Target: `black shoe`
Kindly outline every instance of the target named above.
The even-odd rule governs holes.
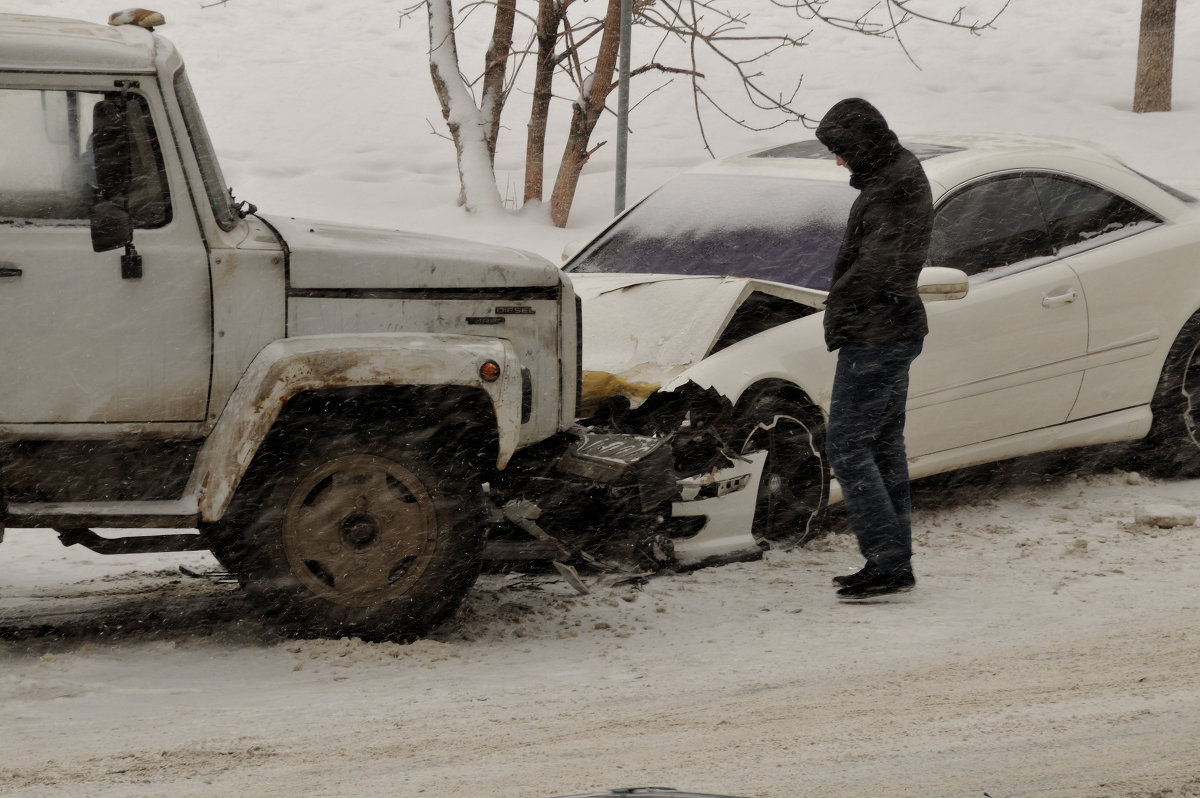
[[[865,566],[855,573],[835,576],[832,579],[832,583],[839,588],[852,586],[873,577],[877,574]]]
[[[916,581],[911,569],[906,568],[895,572],[873,575],[839,589],[836,593],[840,599],[857,600],[910,591],[915,587]]]

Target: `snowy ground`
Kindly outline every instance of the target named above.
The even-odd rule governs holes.
[[[109,558],[60,548],[46,532],[17,530],[5,541],[0,702],[5,754],[0,784],[27,796],[481,796],[531,798],[603,786],[663,784],[763,798],[807,796],[1200,796],[1200,691],[1195,674],[1200,637],[1200,528],[1160,529],[1133,524],[1137,504],[1197,505],[1198,481],[1157,482],[1116,470],[1049,475],[1036,471],[989,486],[920,485],[916,517],[918,590],[894,601],[850,606],[836,602],[828,578],[858,566],[851,539],[838,533],[802,549],[769,552],[765,560],[619,585],[589,577],[594,592],[584,597],[551,578],[485,576],[453,624],[413,645],[281,640],[259,624],[233,587],[181,577],[175,565],[212,566],[202,555]]]
[[[1133,523],[1136,506],[1166,503],[1200,511],[1200,481],[1152,481],[1107,465],[1052,473],[1024,463],[1017,476],[965,484],[927,482],[917,486],[917,591],[894,601],[852,607],[835,602],[829,577],[858,567],[859,557],[844,533],[749,563],[619,585],[589,577],[594,592],[584,597],[550,577],[484,577],[453,624],[415,645],[281,640],[257,621],[234,587],[181,577],[176,566],[212,567],[205,554],[109,558],[59,546],[46,531],[10,530],[0,549],[0,793],[27,796],[406,796],[532,798],[602,787],[659,784],[762,798],[813,796],[1004,796],[1181,798],[1200,796],[1200,527],[1161,530]],[[202,10],[199,0],[164,0],[168,35],[183,51],[231,184],[264,210],[442,232],[521,246],[551,256],[604,223],[612,211],[612,153],[605,147],[588,167],[568,230],[552,230],[538,207],[500,219],[472,219],[459,212],[451,145],[429,131],[440,118],[428,79],[420,20],[397,27],[397,3],[359,0],[352,6],[241,0]],[[892,43],[819,30],[784,69],[806,78],[802,102],[815,116],[843,96],[861,95],[877,103],[898,129],[1045,133],[1097,140],[1142,170],[1191,190],[1200,189],[1200,54],[1200,12],[1180,3],[1174,112],[1140,117],[1130,113],[1139,4],[1130,0],[1016,0],[997,30],[976,38],[937,28],[912,29],[906,41],[923,68],[916,70]],[[631,197],[706,157],[690,122],[689,98],[678,84],[658,92],[633,118]],[[502,194],[520,193],[523,109],[510,116],[498,161]],[[0,0],[0,11],[30,11],[99,20],[113,10],[90,0]],[[720,125],[710,130],[719,155],[811,135],[799,128],[758,135]],[[778,26],[797,24],[761,0],[745,0]]]

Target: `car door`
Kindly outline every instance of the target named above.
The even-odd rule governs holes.
[[[1151,211],[1103,187],[1072,176],[1048,173],[1032,175],[1056,253],[1076,271],[1088,298],[1089,320],[1088,360],[1079,397],[1071,413],[1071,419],[1086,418],[1146,403],[1157,381],[1162,362],[1153,356],[1161,352],[1161,336],[1173,337],[1174,329],[1166,317],[1183,280],[1171,278],[1171,268],[1194,269],[1194,257],[1177,258],[1152,242],[1163,220]]]
[[[94,106],[113,91],[114,79],[52,76],[39,85],[29,76],[0,77],[0,135],[5,144],[0,163],[0,334],[4,338],[0,423],[8,426],[58,423],[105,424],[116,422],[198,422],[205,417],[211,361],[211,308],[206,249],[189,202],[184,177],[170,145],[155,134],[169,129],[149,82],[127,97],[132,176],[129,193],[134,243],[143,261],[140,273],[122,270],[121,251],[93,252],[89,218],[95,192],[95,171],[90,139]]]
[[[1069,415],[1080,388],[1088,331],[1087,305],[1079,278],[1065,262],[1054,257],[1052,244],[1031,178],[1023,174],[1005,174],[979,180],[949,193],[937,209],[930,258],[931,265],[963,269],[972,279],[966,299],[927,305],[930,329],[921,356],[914,362],[909,393],[907,437],[910,456],[925,455],[1063,423]]]

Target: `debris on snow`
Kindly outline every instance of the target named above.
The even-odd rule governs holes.
[[[1139,525],[1154,526],[1161,528],[1172,528],[1182,526],[1193,526],[1198,518],[1196,513],[1182,506],[1166,504],[1148,504],[1135,507],[1135,523]]]

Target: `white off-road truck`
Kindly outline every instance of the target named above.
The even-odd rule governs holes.
[[[66,545],[81,544],[103,554],[211,549],[262,611],[296,634],[395,637],[419,635],[452,613],[474,581],[482,559],[558,559],[614,547],[659,563],[671,560],[670,535],[658,530],[680,488],[669,434],[592,434],[575,427],[580,311],[570,284],[552,263],[524,252],[423,235],[313,222],[261,213],[227,189],[177,49],[153,30],[162,16],[140,10],[117,15],[107,24],[0,14],[0,365],[0,461],[8,527],[54,528]],[[547,532],[564,512],[583,520],[570,538]],[[626,511],[629,519],[616,537],[594,519]],[[714,470],[711,445],[689,468],[693,476]],[[710,492],[744,486],[741,479],[704,482]],[[678,407],[649,425],[679,427]],[[703,432],[698,416],[682,425],[692,437]]]

